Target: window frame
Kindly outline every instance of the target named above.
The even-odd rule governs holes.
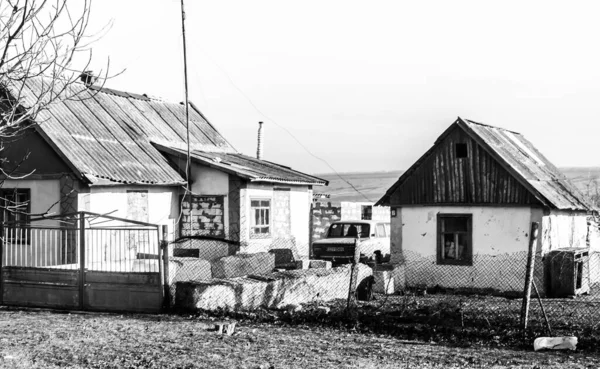
[[[437,249],[436,251],[437,265],[448,265],[471,266],[473,265],[473,250],[472,241],[473,235],[472,218],[472,214],[468,213],[437,213],[437,232],[436,236]],[[446,259],[442,257],[444,249],[444,245],[442,239],[445,233],[452,233],[457,234],[459,233],[466,234],[466,239],[467,243],[466,248],[464,251],[466,256],[463,260],[450,259]],[[442,228],[442,221],[448,218],[467,218],[467,231],[463,232],[444,232]]]
[[[361,205],[361,220],[366,220],[368,221],[373,220],[373,206],[371,205]],[[367,211],[365,210],[370,209]],[[368,214],[368,218],[367,216]]]
[[[341,222],[339,223],[333,223],[329,226],[327,234],[327,238],[346,238],[350,239],[357,238],[366,239],[371,238],[371,231],[374,231],[374,229],[371,229],[371,223],[345,222]],[[360,233],[357,228],[357,237],[350,237],[346,236],[348,229],[344,229],[346,225],[348,228],[352,225],[358,228],[360,227]],[[332,235],[333,228],[341,225],[341,235]],[[365,226],[369,228],[369,232],[367,232],[368,236],[366,237],[361,237],[364,233],[363,227]]]
[[[0,228],[0,236],[6,240],[11,242],[16,241],[21,242],[25,244],[29,244],[30,240],[31,198],[31,188],[0,188],[0,207],[2,207],[0,217],[0,223],[3,225]],[[23,201],[26,205],[25,209],[18,215],[24,219],[16,221],[11,221],[11,224],[7,224],[7,215],[12,213],[6,209],[5,200],[7,200],[8,196],[25,196],[27,200]],[[5,228],[21,228],[25,229],[25,233],[15,237],[13,232],[13,237],[5,237]]]
[[[272,198],[259,197],[255,198],[251,197],[249,207],[251,215],[250,218],[250,225],[249,229],[250,233],[250,238],[255,239],[262,239],[271,238],[272,232]],[[268,210],[268,223],[266,224],[256,225],[255,210],[258,209],[264,209]],[[260,202],[265,201],[269,201],[269,207],[260,206],[256,207],[252,206],[252,201],[258,201]],[[268,228],[268,233],[255,233],[254,230],[256,228],[264,228]]]

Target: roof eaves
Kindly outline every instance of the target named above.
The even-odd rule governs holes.
[[[312,185],[325,186],[328,184],[324,184],[328,181],[318,182],[312,182],[296,180],[288,180],[279,178],[265,177],[260,177],[252,179],[251,178],[251,182],[259,182],[280,183],[284,184],[301,185]]]
[[[195,156],[192,151],[190,155],[192,159],[203,164],[208,166],[237,176],[243,178],[251,180],[257,178],[248,174],[240,172],[239,170],[235,170],[233,166],[221,163],[196,155]],[[186,154],[183,150],[178,148],[167,146],[163,144],[153,141],[152,144],[160,151],[173,155],[178,156]]]
[[[184,181],[154,182],[152,181],[129,181],[119,180],[112,178],[104,176],[100,176],[89,173],[83,173],[83,176],[91,183],[89,184],[91,187],[98,186],[126,186],[130,185],[135,186],[177,186],[184,185],[187,183]]]

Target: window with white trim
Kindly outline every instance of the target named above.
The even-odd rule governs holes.
[[[271,199],[251,199],[251,223],[250,234],[251,238],[266,238],[270,237],[271,213]]]

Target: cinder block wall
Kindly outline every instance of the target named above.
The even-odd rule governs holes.
[[[328,228],[332,221],[336,221],[341,219],[341,206],[332,206],[331,202],[328,202],[327,204],[316,202],[312,206],[312,241],[324,238]]]

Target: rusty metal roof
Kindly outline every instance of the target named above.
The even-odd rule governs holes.
[[[139,95],[93,86],[88,88],[83,84],[77,83],[69,86],[69,98],[52,103],[45,109],[40,111],[36,117],[37,129],[47,141],[81,176],[86,178],[93,184],[127,184],[172,185],[186,183],[183,177],[170,165],[165,157],[152,145],[151,141],[184,144],[186,139],[185,105],[167,102]],[[190,103],[190,146],[210,151],[227,152],[232,153],[237,152],[194,106]],[[51,81],[40,77],[28,79],[21,93],[25,105],[34,104],[38,96],[49,89],[48,85]],[[60,92],[61,86],[57,84],[54,88]]]
[[[294,170],[288,167],[264,160],[257,159],[252,157],[237,153],[217,152],[209,152],[198,150],[191,150],[191,159],[197,162],[249,180],[252,182],[261,182],[306,185],[327,185],[329,181],[300,172]],[[178,156],[186,156],[187,152],[185,148],[156,143],[155,146],[160,150],[166,153]]]
[[[520,133],[476,122],[459,117],[436,141],[434,147],[457,125],[461,128],[491,155],[516,179],[523,185],[543,204],[553,209],[583,211],[593,211],[597,210],[584,194],[579,190],[546,158]],[[389,199],[391,195],[411,173],[409,168],[375,205],[389,205]],[[421,159],[414,164],[412,168],[419,165],[426,153]]]

